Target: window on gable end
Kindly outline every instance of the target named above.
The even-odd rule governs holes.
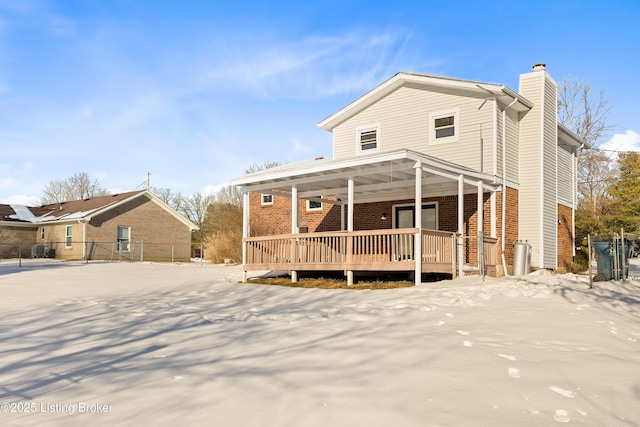
[[[458,110],[454,109],[430,114],[430,144],[436,144],[450,142],[454,142],[458,140],[459,130],[459,117]]]
[[[379,128],[370,126],[365,128],[360,128],[357,130],[358,144],[357,148],[358,152],[368,152],[375,151],[379,149]]]

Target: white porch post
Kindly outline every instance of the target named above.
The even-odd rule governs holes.
[[[478,223],[477,228],[478,241],[477,245],[478,265],[479,270],[482,277],[484,279],[484,258],[483,254],[484,218],[483,184],[482,181],[478,181],[477,186],[478,191],[477,200],[477,219]]]
[[[292,215],[292,234],[298,234],[299,229],[298,222],[298,191],[295,183],[292,187],[291,196],[292,194],[292,205],[291,209]],[[291,262],[295,262],[297,257],[297,250],[294,239],[292,239]],[[298,279],[297,271],[293,270],[290,272],[292,283],[297,283]]]
[[[354,182],[353,177],[349,177],[348,182],[348,206],[347,231],[351,233],[354,229]],[[352,262],[353,242],[353,236],[348,235],[347,248],[346,258],[348,262]],[[353,270],[347,270],[347,285],[352,286],[354,282],[354,275]]]
[[[417,287],[422,281],[422,162],[418,161],[414,167],[416,171],[416,205],[414,210],[415,212],[415,223],[418,230],[415,237],[416,265],[414,281]]]
[[[415,226],[418,230],[415,237],[415,285],[417,286],[421,283],[422,265],[422,234],[421,232],[422,224],[422,166],[420,160],[414,166],[416,175],[415,196]]]
[[[250,231],[249,227],[250,221],[250,200],[249,193],[245,190],[243,197],[243,227],[242,234],[243,238],[249,237]],[[246,263],[247,249],[247,243],[243,241],[242,246],[242,259],[243,267]],[[247,281],[247,272],[243,268],[242,277],[242,281],[245,282]],[[202,252],[199,256],[203,257]]]
[[[463,236],[464,226],[464,175],[458,175],[458,231],[459,235],[458,240],[458,271],[459,277],[463,277],[464,273],[463,270],[464,258],[463,260],[464,250],[464,240]]]

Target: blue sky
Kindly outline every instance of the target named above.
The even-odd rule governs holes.
[[[519,74],[529,72],[533,64],[543,62],[556,81],[572,76],[586,79],[595,90],[603,89],[614,104],[612,122],[617,126],[608,146],[631,150],[640,145],[640,87],[637,78],[640,67],[640,1],[473,1],[439,2],[397,0],[393,2],[310,0],[303,2],[148,1],[88,0],[67,1],[0,0],[0,203],[38,204],[45,184],[53,180],[62,180],[83,171],[113,192],[140,188],[150,171],[152,185],[188,195],[218,188],[243,173],[249,165],[269,161],[291,162],[331,154],[331,134],[318,129],[315,124],[399,71],[410,71],[504,84],[517,91]]]

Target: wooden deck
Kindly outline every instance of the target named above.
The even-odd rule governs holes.
[[[422,241],[421,272],[426,273],[442,273],[456,275],[456,234],[451,232],[410,228],[405,229],[325,232],[254,237],[244,238],[245,250],[244,270],[333,271],[416,271],[416,252],[415,241],[419,231]],[[496,239],[484,238],[484,262],[487,273],[496,270]]]

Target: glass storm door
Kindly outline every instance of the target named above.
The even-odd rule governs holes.
[[[413,228],[415,225],[415,206],[411,205],[412,206],[397,206],[395,209],[395,228]],[[437,222],[437,213],[436,204],[422,204],[422,228],[436,230],[438,229]]]

